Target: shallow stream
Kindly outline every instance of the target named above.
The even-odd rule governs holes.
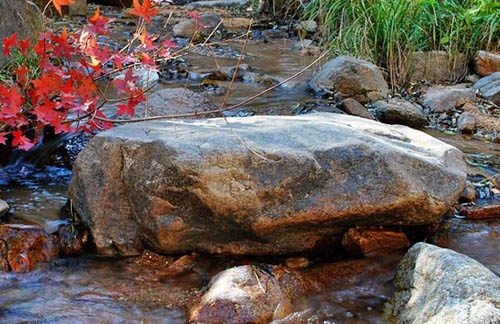
[[[162,277],[162,270],[174,260],[175,256],[161,257],[153,254],[137,258],[118,260],[86,256],[78,258],[62,258],[29,274],[0,273],[0,323],[187,323],[186,309],[200,297],[209,279],[220,270],[244,263],[280,265],[285,259],[263,260],[223,259],[199,255],[193,269],[175,277]],[[305,295],[294,303],[293,323],[389,323],[384,317],[385,305],[391,295],[393,273],[403,251],[395,251],[364,259],[331,263],[332,260],[313,260],[313,266],[303,271],[305,277],[314,278],[320,288]],[[31,170],[29,166],[9,172],[0,173],[0,199],[7,201],[12,208],[11,221],[38,223],[50,232],[57,228],[61,208],[66,202],[66,192],[71,172],[62,168],[48,167],[43,170]],[[288,40],[278,40],[271,42],[252,42],[246,45],[247,52],[243,61],[259,73],[281,80],[300,70],[314,59],[291,49],[292,43]],[[249,114],[297,114],[302,102],[316,102],[301,84],[311,76],[311,70],[297,79],[240,109]],[[462,149],[476,170],[492,175],[500,171],[500,150],[497,144],[490,144],[429,131],[433,135]],[[463,235],[454,246],[458,250],[463,249],[470,257],[477,257],[499,273],[498,240],[499,226],[497,222],[490,224],[492,232],[482,230],[473,235]],[[237,55],[228,58],[194,54],[185,59],[190,63],[189,69],[195,72],[211,71],[222,66],[236,66]],[[263,84],[248,82],[235,82],[225,105],[232,105],[265,88]],[[198,80],[165,81],[164,86],[197,86]],[[225,96],[213,96],[214,101],[221,107]],[[229,48],[240,49],[244,44],[236,43]],[[219,82],[227,88],[230,82]],[[471,246],[482,247],[470,250]]]

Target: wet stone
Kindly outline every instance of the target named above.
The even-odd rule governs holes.
[[[10,207],[6,202],[0,199],[0,217],[4,216],[8,211],[9,211]]]
[[[369,254],[371,252],[382,249],[396,249],[408,247],[410,244],[405,234],[401,232],[396,232],[391,230],[385,229],[355,228],[350,228],[344,235],[342,239],[342,245],[346,251],[350,256],[357,257]]]
[[[4,240],[0,240],[0,271],[8,271],[10,270],[7,258],[7,254],[8,250],[7,251],[7,246]]]
[[[40,265],[52,261],[57,257],[58,253],[55,237],[48,234],[40,227],[31,225],[11,224],[0,225],[0,239],[6,243],[7,247],[7,260],[10,267],[14,272],[28,272],[33,270]]]
[[[73,256],[81,254],[84,252],[88,242],[89,235],[88,230],[81,225],[73,224],[67,224],[59,227],[58,232],[60,253],[65,256]]]

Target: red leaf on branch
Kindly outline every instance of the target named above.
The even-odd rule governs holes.
[[[34,146],[34,145],[28,138],[24,136],[21,130],[15,130],[10,133],[13,135],[12,145],[13,147],[17,147],[24,150],[28,150]]]
[[[10,36],[11,37],[5,38],[3,40],[3,55],[6,56],[10,56],[10,47],[14,46],[18,43],[16,43],[17,34],[15,33]]]
[[[151,7],[151,0],[143,0],[142,5],[140,4],[139,0],[133,0],[133,9],[130,10],[129,13],[144,19],[146,22],[151,23],[151,18],[157,15],[158,11],[155,7]]]

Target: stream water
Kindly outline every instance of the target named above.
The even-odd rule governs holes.
[[[152,254],[137,258],[118,260],[86,256],[78,258],[61,258],[29,274],[0,273],[0,323],[187,323],[186,309],[199,298],[210,277],[228,267],[247,263],[280,265],[284,259],[264,260],[223,259],[207,256],[199,256],[193,269],[176,277],[161,277],[162,269],[174,260],[174,256],[163,257]],[[390,323],[384,318],[385,304],[391,296],[393,273],[404,251],[394,251],[358,260],[330,263],[320,260],[311,267],[303,271],[303,276],[315,280],[321,288],[306,294],[294,304],[295,308],[289,323]],[[72,173],[67,168],[47,167],[42,170],[25,165],[20,168],[0,175],[0,198],[8,202],[12,209],[11,221],[41,224],[49,232],[58,228],[61,207],[66,203],[67,187]],[[246,45],[246,55],[244,61],[258,72],[281,80],[298,71],[314,59],[290,49],[293,43],[285,39],[273,42],[251,42]],[[311,70],[298,79],[243,107],[241,111],[260,114],[294,114],[300,102],[315,101],[300,84],[311,76]],[[489,144],[429,131],[433,135],[458,147],[468,154],[469,160],[477,162],[473,169],[491,175],[500,171],[500,150],[497,144]],[[490,223],[492,231],[468,236],[464,234],[454,248],[462,249],[472,256],[482,260],[499,273],[498,238],[491,243],[491,233],[500,233],[499,223]],[[236,66],[238,56],[222,57],[193,54],[186,59],[192,71],[211,71],[221,66]],[[225,104],[234,104],[265,88],[263,84],[248,82],[236,82]],[[195,80],[165,81],[164,86],[196,86],[200,82]],[[217,105],[223,104],[223,96],[212,96]],[[229,45],[237,53],[244,43]],[[229,82],[220,82],[222,86],[229,87]],[[469,249],[470,246],[481,246],[481,249]]]

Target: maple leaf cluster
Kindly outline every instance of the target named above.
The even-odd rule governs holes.
[[[98,7],[93,16],[88,18],[88,24],[78,31],[69,32],[65,29],[58,33],[50,30],[41,33],[37,41],[33,42],[29,39],[18,39],[16,34],[3,40],[3,55],[9,60],[2,70],[11,74],[11,79],[0,83],[0,144],[6,144],[26,150],[35,145],[44,128],[51,127],[55,133],[83,131],[92,132],[112,127],[114,122],[105,116],[101,109],[106,102],[117,102],[115,116],[134,115],[136,105],[146,100],[144,94],[145,90],[138,85],[138,78],[134,73],[134,67],[141,66],[151,69],[156,69],[156,60],[169,58],[170,52],[169,48],[174,46],[168,39],[156,45],[146,29],[146,24],[151,22],[158,10],[152,6],[151,0],[134,1],[129,13],[138,17],[140,21],[138,29],[133,40],[123,50],[113,50],[108,46],[98,43],[99,35],[109,35],[108,24],[111,20],[101,15]],[[72,0],[50,0],[60,13],[62,5],[69,4]],[[107,93],[114,93],[115,97],[109,98]]]

